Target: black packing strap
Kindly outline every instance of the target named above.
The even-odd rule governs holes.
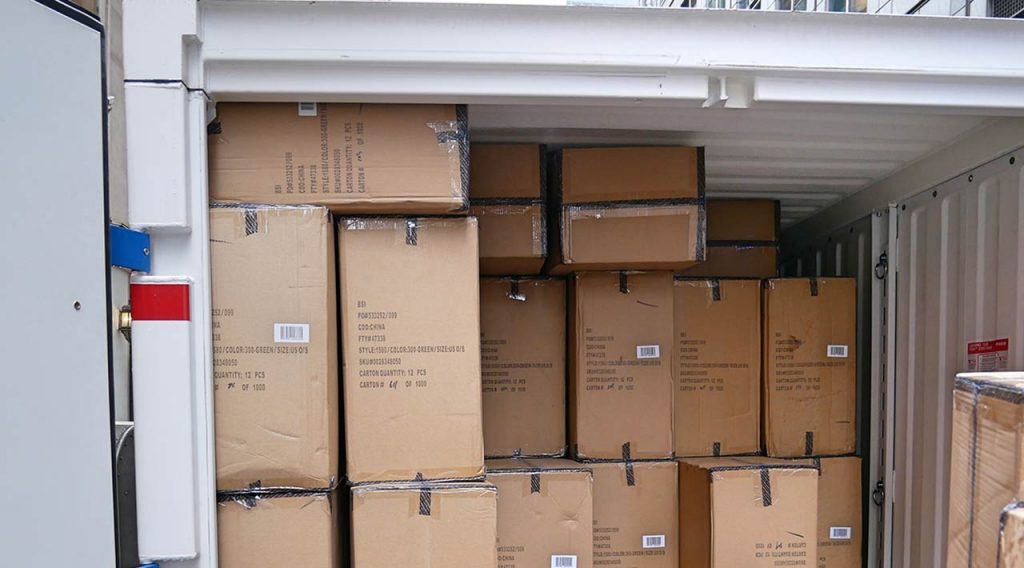
[[[625,271],[619,271],[619,289],[620,293],[624,294],[628,294],[629,292],[627,275]]]
[[[531,473],[530,479],[531,489],[531,494],[540,493],[541,489],[540,477],[540,473]]]
[[[424,486],[419,489],[419,515],[424,516],[431,516],[431,488]],[[420,482],[424,481],[424,476],[418,472],[415,477],[416,481]]]
[[[812,456],[814,452],[814,433],[809,431],[805,433],[805,456]]]
[[[721,443],[717,441],[713,443],[713,447],[712,452],[714,457],[718,457],[721,456]]]
[[[245,235],[249,236],[258,232],[258,218],[256,209],[248,208],[244,210]]]
[[[406,245],[415,246],[418,244],[418,224],[416,219],[406,219]]]
[[[516,301],[525,302],[527,298],[520,290],[519,281],[517,278],[511,278],[509,292],[507,293],[507,297],[512,300]]]
[[[820,476],[822,475],[821,464],[821,458],[819,457],[813,457],[812,461],[815,467],[818,471],[818,475]]]
[[[636,485],[634,469],[631,456],[631,446],[630,442],[622,443],[622,456],[624,463],[627,486],[631,487]]]
[[[772,493],[769,469],[767,468],[761,468],[760,473],[762,493],[762,503],[764,507],[768,507],[772,506]]]
[[[712,298],[714,302],[721,301],[722,296],[721,293],[721,285],[719,279],[710,279],[709,282],[711,288]]]
[[[513,451],[512,456],[513,457],[520,457],[523,455],[522,448],[517,448],[517,449]]]
[[[818,297],[819,293],[818,279],[814,277],[809,278],[810,292],[812,297]]]

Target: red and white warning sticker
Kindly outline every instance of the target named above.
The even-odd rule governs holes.
[[[971,342],[967,343],[967,371],[974,372],[1006,371],[1008,363],[1009,338]]]

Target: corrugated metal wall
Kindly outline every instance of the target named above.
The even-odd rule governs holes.
[[[966,345],[970,341],[1009,338],[1009,369],[1024,369],[1024,178],[1022,174],[1024,151],[997,159],[897,205],[895,399],[896,439],[895,457],[896,477],[893,534],[893,566],[930,568],[944,565],[947,505],[952,380],[956,373],[967,369]]]

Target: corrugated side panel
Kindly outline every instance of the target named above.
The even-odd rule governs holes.
[[[1023,151],[997,159],[897,205],[896,273],[895,424],[895,470],[893,540],[893,566],[928,568],[945,565],[952,385],[955,373],[967,370],[967,344],[972,341],[1009,338],[1008,369],[1024,369],[1024,204]]]

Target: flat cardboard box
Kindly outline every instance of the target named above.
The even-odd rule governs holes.
[[[818,568],[862,568],[862,464],[860,458],[853,456],[825,458],[819,460],[820,471],[818,501]]]
[[[582,459],[660,459],[673,457],[673,349],[675,344],[673,325],[673,278],[670,272],[585,272],[573,274],[569,318],[570,437],[575,457]]]
[[[468,204],[469,152],[466,107],[453,105],[415,105],[303,103],[220,103],[209,133],[209,176],[211,199],[246,203],[313,204],[330,207],[335,213],[405,214],[465,213]]]
[[[592,470],[594,482],[594,566],[614,566],[624,568],[679,568],[678,548],[678,466],[675,461],[651,461],[647,462],[607,462],[587,464]]]
[[[585,466],[569,460],[549,459],[506,459],[487,461],[487,480],[498,488],[498,528],[497,551],[499,567],[506,568],[563,567],[587,568],[593,566],[593,485],[591,471]]]
[[[777,276],[780,212],[779,201],[764,199],[708,199],[707,204],[707,237],[705,261],[682,272],[686,277],[727,277],[772,278]]]
[[[283,566],[301,566],[305,568],[339,568],[342,554],[339,542],[339,518],[341,510],[336,490],[330,492],[237,494],[230,496],[222,496],[218,499],[217,520],[219,566],[223,568],[279,568]]]
[[[338,224],[338,252],[344,368],[347,476],[352,483],[423,479],[465,479],[482,477],[484,464],[480,363],[480,279],[477,270],[477,225],[474,217],[426,218],[342,218]]]
[[[1018,568],[1024,565],[1024,507],[1024,502],[1016,502],[1007,506],[1001,515],[1000,522],[1001,529],[1000,534],[999,555],[997,568]]]
[[[856,399],[857,371],[856,335],[856,280],[852,278],[785,278],[766,281],[763,301],[764,319],[763,352],[764,356],[763,413],[765,446],[769,457],[787,457],[845,455],[856,450]]]
[[[705,260],[705,218],[703,149],[684,147],[621,147],[617,148],[566,148],[555,153],[553,171],[554,204],[550,226],[548,274],[563,274],[583,270],[643,269],[648,270],[680,270]]]
[[[514,279],[482,278],[480,284],[482,361],[484,450],[487,457],[533,456],[562,456],[566,450],[565,414],[566,392],[566,282],[561,279]]]
[[[351,523],[352,568],[383,568],[390,567],[413,568],[464,567],[497,568],[495,549],[497,534],[497,490],[492,484],[456,482],[452,483],[416,483],[360,485],[352,488]]]
[[[480,273],[487,276],[535,275],[540,273],[546,257],[545,164],[542,145],[534,144],[473,144],[470,183],[471,214],[478,218],[480,226]]]
[[[234,490],[251,486],[321,488],[333,487],[339,479],[339,416],[335,258],[333,229],[330,214],[322,207],[215,207],[210,210],[210,245],[212,288],[214,399],[218,490]]]
[[[680,565],[689,568],[775,568],[779,566],[814,567],[818,555],[816,537],[817,526],[818,470],[814,466],[768,458],[688,458],[680,461],[679,477],[680,517],[679,527]]]
[[[675,456],[700,457],[759,453],[760,448],[761,312],[761,284],[759,280],[676,279],[674,283],[675,358]]]
[[[1024,422],[1024,373],[966,373],[956,376],[953,404],[947,568],[976,568],[996,565],[1001,511],[1006,505],[1024,499],[1024,470],[1020,465],[1024,459],[1024,439],[1021,435],[1021,426]]]

